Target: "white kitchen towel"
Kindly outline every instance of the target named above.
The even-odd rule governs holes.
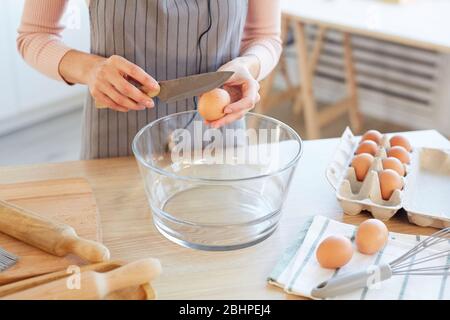
[[[312,298],[311,290],[320,283],[338,275],[338,274],[362,270],[373,264],[392,261],[416,245],[418,241],[422,240],[423,236],[408,235],[390,232],[388,243],[381,251],[374,255],[366,255],[359,253],[356,249],[350,262],[342,268],[334,270],[322,268],[318,263],[315,256],[316,249],[321,240],[330,235],[340,234],[349,237],[353,243],[356,227],[320,216],[316,216],[306,223],[300,232],[298,239],[287,249],[274,269],[268,279],[269,283],[280,287],[289,293]],[[409,299],[450,299],[450,280],[445,276],[437,276],[395,275],[390,279],[382,282],[374,288],[358,290],[348,294],[337,297],[334,299],[392,299],[396,300]],[[419,265],[421,266],[430,266],[450,264],[450,254],[442,258]],[[435,249],[441,250],[450,243],[444,243]],[[429,255],[432,251],[425,251],[417,257]]]

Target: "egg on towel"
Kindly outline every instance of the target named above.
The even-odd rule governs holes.
[[[350,261],[353,255],[353,249],[351,241],[347,237],[340,235],[331,235],[326,238],[321,242],[317,248],[316,253],[316,258],[318,262],[323,268],[334,269],[342,267]]]
[[[355,237],[355,243],[357,248],[359,252],[365,254],[370,255],[374,254],[383,248],[387,242],[389,233],[387,228],[385,224],[380,220],[376,219],[368,219],[359,225]]]

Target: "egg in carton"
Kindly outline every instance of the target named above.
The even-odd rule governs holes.
[[[450,226],[450,200],[447,200],[448,204],[443,206],[436,205],[436,198],[434,202],[434,208],[429,212],[430,205],[428,200],[422,198],[423,189],[430,185],[431,181],[417,181],[421,180],[430,180],[437,176],[439,193],[434,190],[428,193],[436,195],[446,191],[450,196],[450,153],[444,150],[427,148],[414,148],[410,154],[411,162],[407,165],[403,164],[406,174],[403,178],[403,190],[395,190],[387,201],[381,195],[380,183],[378,173],[383,169],[382,160],[387,157],[386,150],[390,149],[389,137],[384,135],[373,161],[363,181],[358,181],[354,168],[349,166],[361,139],[355,137],[349,128],[345,129],[334,157],[326,172],[327,179],[336,190],[336,196],[345,213],[349,215],[356,215],[365,210],[371,212],[374,217],[381,220],[388,220],[398,211],[403,208],[407,211],[409,220],[416,224],[424,226],[443,227]],[[432,184],[436,186],[436,181]]]
[[[378,172],[382,170],[382,159],[387,158],[386,150],[389,146],[389,142],[384,135],[381,145],[378,150],[370,167],[366,176],[362,182],[358,180],[354,169],[350,164],[360,140],[351,135],[347,135],[343,142],[346,146],[341,145],[338,152],[343,152],[339,160],[333,164],[341,168],[335,168],[334,172],[338,174],[344,170],[344,174],[336,188],[336,194],[339,201],[345,212],[350,215],[355,215],[364,210],[370,211],[375,218],[382,220],[387,220],[395,214],[402,206],[401,204],[402,200],[403,190],[395,190],[387,201],[382,198],[379,180]],[[404,187],[406,178],[402,177]],[[404,166],[407,173],[408,171],[408,166]]]

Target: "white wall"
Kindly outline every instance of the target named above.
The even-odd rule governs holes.
[[[16,49],[16,42],[17,28],[20,22],[24,0],[2,0],[0,6],[0,75],[0,83],[2,102],[0,106],[0,134],[8,132],[30,124],[59,114],[73,108],[81,107],[84,94],[86,90],[84,86],[70,86],[48,78],[34,70],[23,61]],[[89,50],[89,16],[85,0],[70,0],[69,9],[63,19],[67,27],[63,34],[63,39],[68,45],[81,50]]]

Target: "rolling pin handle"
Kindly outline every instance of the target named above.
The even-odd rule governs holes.
[[[105,291],[100,293],[100,296],[106,296],[106,294],[129,287],[146,284],[149,283],[160,275],[162,269],[159,259],[147,258],[145,259],[137,260],[121,267],[103,274],[98,274],[97,285],[98,287],[103,289]]]
[[[110,260],[110,254],[109,250],[105,246],[98,242],[81,238],[77,236],[73,236],[68,239],[64,243],[61,247],[66,253],[71,253],[76,255],[81,258],[93,263],[98,262],[104,262]]]
[[[104,273],[92,271],[86,271],[81,273],[81,286],[79,290],[71,290],[67,288],[67,278],[65,277],[24,289],[8,295],[2,296],[2,299],[12,300],[15,299],[28,300],[32,299],[43,300],[71,300],[104,299],[111,293],[119,290],[149,283],[161,274],[161,266],[159,260],[151,258],[147,258],[130,263],[108,272]]]

